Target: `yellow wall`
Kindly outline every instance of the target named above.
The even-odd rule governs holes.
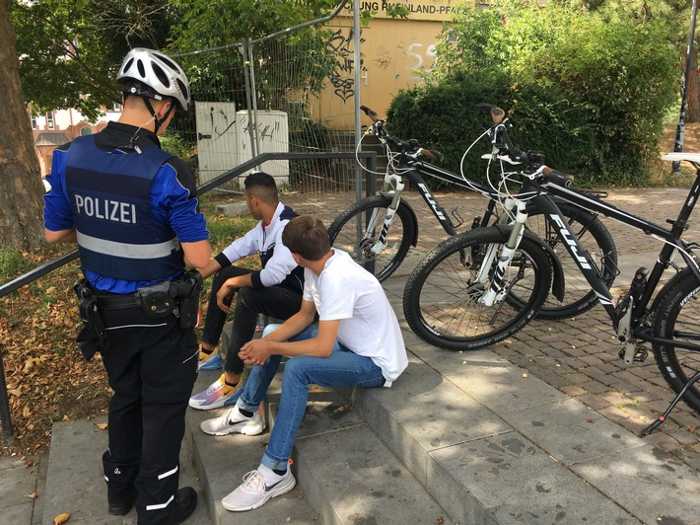
[[[435,55],[435,47],[444,22],[450,20],[456,7],[465,3],[457,0],[399,0],[411,10],[407,19],[392,19],[386,15],[386,1],[362,1],[362,8],[374,12],[369,25],[362,28],[362,43],[361,48],[363,60],[361,91],[361,102],[384,116],[392,100],[400,90],[415,85],[420,79],[420,75],[432,67]],[[313,118],[331,129],[354,129],[354,83],[352,33],[352,14],[346,10],[328,25],[334,34],[331,44],[338,58],[336,70],[315,103]]]

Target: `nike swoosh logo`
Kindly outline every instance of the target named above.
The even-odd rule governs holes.
[[[267,492],[271,490],[278,485],[283,481],[284,481],[284,478],[280,480],[272,485],[269,486],[265,484],[265,491]]]

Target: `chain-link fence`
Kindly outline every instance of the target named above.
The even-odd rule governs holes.
[[[261,153],[312,152],[354,152],[354,68],[351,26],[344,33],[328,29],[327,22],[336,16],[346,2],[342,2],[331,15],[255,40],[250,39],[225,46],[175,54],[190,78],[195,111],[177,122],[165,145],[179,150],[174,152],[192,158],[201,184]],[[356,168],[349,160],[324,159],[318,160],[271,161],[262,166],[263,170],[273,175],[281,187],[291,190],[315,193],[353,190],[355,186]],[[342,89],[343,97],[335,97],[332,104],[324,102],[323,91]]]

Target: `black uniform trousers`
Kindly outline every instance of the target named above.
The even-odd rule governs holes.
[[[102,356],[113,392],[109,408],[109,448],[104,457],[105,476],[110,497],[128,494],[136,488],[136,506],[139,525],[167,525],[171,523],[170,514],[179,480],[179,454],[185,427],[185,414],[197,372],[196,336],[193,329],[181,329],[174,315],[164,320],[165,326],[147,327],[137,326],[108,330]],[[151,319],[143,324],[155,324]]]
[[[254,337],[257,320],[259,314],[283,320],[287,319],[299,311],[303,293],[283,286],[272,286],[259,288],[247,287],[241,288],[236,291],[234,308],[233,328],[229,347],[226,354],[225,370],[232,373],[241,374],[245,365],[239,356],[239,352],[242,346]],[[235,276],[244,275],[252,271],[234,266],[229,266],[218,272],[214,279],[210,296],[203,335],[203,340],[208,343],[214,345],[218,344],[227,314],[218,307],[216,294],[226,280]]]

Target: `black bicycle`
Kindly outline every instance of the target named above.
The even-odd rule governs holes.
[[[660,226],[571,188],[568,177],[546,167],[540,155],[518,150],[508,138],[508,120],[501,111],[494,113],[503,117],[494,119],[492,161],[512,171],[502,174],[510,179],[517,176],[521,182],[518,193],[509,195],[518,211],[514,224],[479,228],[444,241],[424,258],[408,279],[402,298],[406,319],[417,335],[434,345],[453,350],[473,350],[503,339],[521,328],[534,315],[542,296],[541,289],[551,277],[551,261],[541,241],[527,231],[528,206],[542,211],[564,247],[608,314],[621,345],[620,356],[627,363],[646,360],[648,354],[644,343],[651,343],[656,361],[664,378],[677,394],[674,404],[681,398],[696,411],[700,412],[700,392],[694,384],[700,376],[700,266],[694,252],[700,244],[681,240],[700,193],[700,154],[678,153],[666,155],[666,160],[690,162],[697,171],[697,177],[676,219],[668,220],[670,228]],[[623,223],[663,242],[663,246],[653,269],[639,268],[627,293],[617,302],[613,301],[607,278],[571,229],[562,210],[561,201]],[[663,274],[671,266],[678,272],[655,294]],[[671,259],[677,254],[686,265],[683,269]],[[664,415],[654,425],[661,424]]]
[[[412,246],[416,246],[418,239],[418,222],[415,212],[402,196],[406,179],[416,188],[447,235],[455,236],[463,221],[455,211],[450,215],[439,203],[426,184],[424,177],[430,177],[485,196],[489,200],[483,214],[472,221],[472,228],[486,226],[493,223],[507,223],[514,220],[510,209],[499,205],[497,193],[494,189],[475,181],[461,177],[425,161],[436,158],[440,155],[423,147],[415,140],[403,141],[389,135],[383,123],[371,109],[362,106],[363,111],[374,121],[367,133],[374,134],[387,149],[389,164],[384,180],[384,188],[378,194],[359,201],[336,218],[328,230],[333,244],[351,253],[355,260],[366,267],[373,265],[375,274],[380,281],[385,280],[399,268]],[[578,272],[575,263],[568,255],[550,221],[545,220],[543,211],[531,203],[527,209],[529,217],[528,230],[544,240],[553,272],[552,284],[539,290],[546,298],[536,314],[540,317],[550,319],[569,318],[591,309],[597,301],[596,295]],[[600,265],[606,284],[611,286],[617,274],[617,250],[613,239],[608,230],[594,214],[562,201],[559,205],[566,222],[580,244],[586,247]],[[361,230],[359,245],[357,241],[358,226]],[[592,199],[600,195],[590,191]]]

